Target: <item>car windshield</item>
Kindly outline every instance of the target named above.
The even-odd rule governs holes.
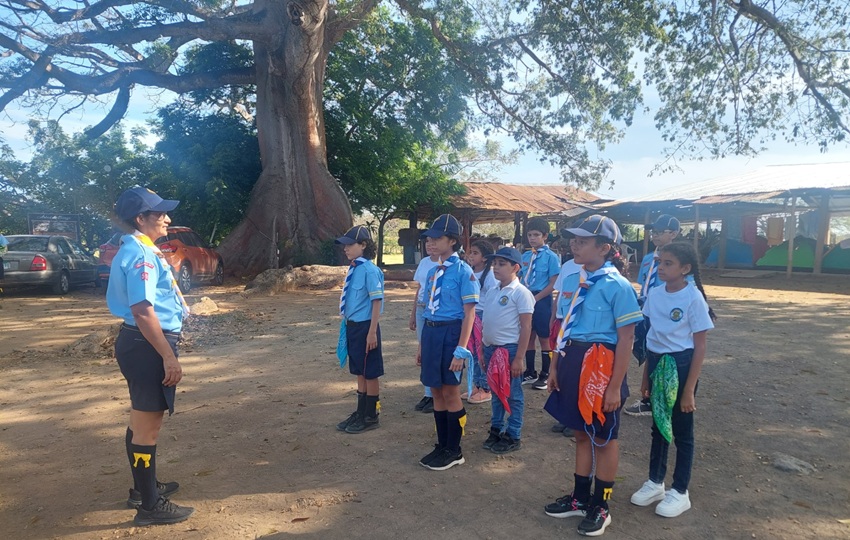
[[[8,249],[10,251],[47,251],[49,237],[8,237],[9,242]]]

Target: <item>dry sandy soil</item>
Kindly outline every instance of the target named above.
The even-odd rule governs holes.
[[[374,538],[493,538],[576,537],[577,518],[560,520],[544,516],[543,505],[571,489],[573,447],[569,439],[550,432],[552,421],[542,410],[546,392],[528,390],[522,450],[501,458],[479,448],[488,430],[489,405],[470,405],[464,448],[467,464],[442,473],[423,469],[416,461],[432,448],[433,417],[412,411],[421,394],[414,360],[415,336],[407,327],[411,290],[389,290],[382,327],[387,376],[382,381],[381,429],[356,436],[337,432],[333,426],[348,415],[354,402],[353,380],[335,361],[337,291],[284,293],[276,296],[240,296],[241,285],[198,289],[189,297],[211,296],[222,310],[197,319],[181,354],[185,377],[178,390],[177,414],[166,421],[159,444],[159,478],[181,482],[175,501],[198,509],[189,521],[169,527],[134,528],[125,501],[130,480],[123,444],[128,407],[127,388],[113,359],[98,353],[97,336],[88,340],[95,346],[68,347],[78,339],[113,326],[101,292],[86,287],[62,298],[34,292],[6,293],[0,303],[0,539],[106,539],[130,537],[195,539]],[[691,488],[693,509],[675,520],[657,517],[650,508],[632,507],[628,497],[646,479],[650,418],[623,417],[620,466],[607,538],[850,538],[850,398],[847,351],[850,346],[849,278],[725,278],[709,275],[707,289],[720,319],[709,337],[709,351],[697,399],[697,453]],[[815,466],[811,475],[784,472],[771,465],[776,451],[790,454]],[[633,393],[637,390],[640,372],[634,362],[629,373]]]

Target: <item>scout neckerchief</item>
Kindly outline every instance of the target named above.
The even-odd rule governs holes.
[[[658,250],[656,249],[653,255],[653,259],[650,265],[645,281],[641,290],[640,297],[641,299],[645,299],[649,290],[657,285],[658,281],[657,275],[658,269],[658,263],[659,259]]]
[[[658,364],[650,375],[651,387],[651,399],[653,419],[659,432],[668,442],[672,442],[673,437],[672,426],[672,415],[678,393],[679,385],[678,371],[676,361],[670,354],[663,354],[660,359]]]
[[[442,285],[442,280],[445,273],[448,268],[459,261],[459,258],[455,252],[445,261],[440,263],[434,277],[430,293],[428,308],[431,311],[432,315],[438,310],[440,302],[440,297]]]
[[[568,311],[562,322],[559,332],[556,352],[560,352],[563,356],[565,347],[572,329],[578,320],[580,313],[579,308],[583,302],[589,288],[591,286],[604,276],[618,271],[610,262],[606,262],[602,267],[589,276],[583,265],[579,273],[580,277],[579,286],[572,296],[572,300]]]
[[[366,258],[359,257],[351,261],[345,280],[343,289],[342,290],[339,303],[339,313],[341,317],[345,317],[346,294],[352,279],[353,274],[357,266],[366,262]]]
[[[536,282],[536,267],[535,263],[538,255],[539,254],[549,249],[549,247],[545,245],[538,248],[532,248],[532,254],[527,271],[525,272],[524,279],[524,286],[529,287]]]
[[[132,235],[135,240],[141,245],[150,248],[156,255],[158,257],[164,261],[165,257],[163,253],[149,237],[143,233],[137,230],[135,230]],[[179,288],[177,281],[174,277],[169,264],[165,261],[164,266],[171,279],[172,287],[179,299],[181,303],[184,316],[190,313],[189,307],[182,293]]]

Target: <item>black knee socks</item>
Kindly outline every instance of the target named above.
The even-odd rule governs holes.
[[[434,415],[439,449],[445,448],[447,446],[448,438],[448,411],[439,411],[435,410]]]
[[[155,506],[159,496],[156,484],[156,445],[145,446],[135,444],[128,442],[128,456],[131,457],[131,470],[137,490],[141,493],[142,501],[142,507],[147,510],[151,510]]]
[[[526,358],[525,356],[526,366],[525,373],[530,374],[535,371],[535,365],[536,349],[533,349],[526,351]]]
[[[370,396],[372,395],[366,395],[364,400],[365,402],[365,418],[377,418],[377,408],[379,400],[379,395]]]
[[[550,351],[541,351],[541,369],[540,376],[548,375],[550,366]]]
[[[130,464],[132,468],[134,460],[133,455],[131,448],[133,433],[131,429],[127,427],[125,438],[125,447],[129,464]],[[140,490],[135,480],[135,475],[133,489],[137,491]]]
[[[573,496],[578,502],[586,504],[590,502],[591,492],[592,477],[588,476],[581,476],[577,474],[574,474],[574,485]]]
[[[610,499],[613,491],[614,481],[604,481],[597,478],[595,480],[595,488],[591,498],[591,507],[600,506],[606,509],[608,508],[608,502]]]
[[[463,428],[466,421],[466,412],[463,408],[459,411],[451,412],[447,412],[448,435],[447,446],[451,451],[460,452],[460,444],[463,433]]]

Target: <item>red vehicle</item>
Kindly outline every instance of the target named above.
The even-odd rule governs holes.
[[[194,282],[211,281],[213,285],[222,285],[224,278],[224,271],[223,260],[217,252],[206,244],[202,238],[188,227],[173,226],[168,228],[167,237],[162,237],[156,240],[156,244],[164,254],[166,260],[171,266],[180,288],[183,293],[189,293]],[[100,257],[99,274],[103,280],[108,279],[112,259],[117,251],[122,233],[117,233],[106,243],[100,246]]]

